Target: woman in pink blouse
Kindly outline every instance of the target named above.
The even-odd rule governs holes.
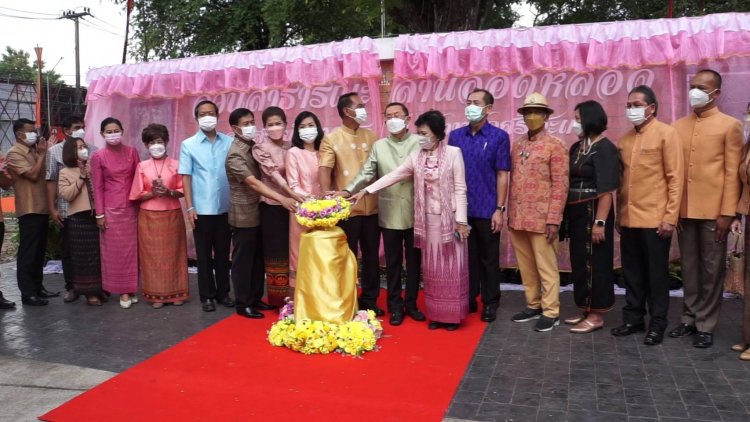
[[[130,192],[130,200],[140,201],[140,211],[138,219],[139,254],[142,276],[142,293],[145,299],[152,303],[153,308],[160,309],[166,302],[179,306],[189,297],[188,286],[186,232],[183,215],[179,198],[183,197],[182,177],[178,173],[178,161],[167,156],[166,149],[169,139],[168,129],[160,124],[149,124],[142,132],[142,141],[149,151],[151,158],[138,164]]]
[[[294,192],[303,197],[319,196],[321,189],[318,176],[318,151],[324,135],[320,121],[314,113],[307,111],[303,111],[295,118],[292,140],[293,147],[286,154],[286,172],[288,184]],[[300,236],[306,229],[293,218],[290,218],[289,229],[289,241],[290,295],[293,295],[293,289],[295,285],[297,262],[299,252]]]
[[[122,144],[123,130],[121,122],[112,117],[102,120],[100,133],[106,142],[106,147],[97,151],[92,157],[91,168],[93,179],[94,197],[97,225],[100,231],[101,266],[103,290],[120,295],[120,306],[125,309],[137,302],[138,275],[137,219],[138,207],[128,198],[139,157],[135,148]]]
[[[281,306],[285,303],[283,299],[289,295],[289,212],[277,201],[262,195],[260,207],[261,232],[269,305]],[[281,108],[272,106],[267,108],[262,115],[262,120],[265,131],[265,139],[253,147],[252,154],[261,169],[261,181],[274,191],[284,196],[290,197],[302,202],[303,197],[295,193],[289,186],[286,179],[285,157],[290,145],[284,138],[287,121],[286,115]]]
[[[460,149],[445,144],[445,119],[441,112],[432,110],[420,115],[415,123],[420,140],[420,150],[414,152],[395,170],[364,189],[351,198],[356,202],[365,195],[376,192],[407,178],[414,178],[414,246],[421,249],[425,304],[425,313],[430,322],[428,328],[433,330],[441,327],[453,332],[469,312],[469,284],[467,238],[469,233],[464,163]]]

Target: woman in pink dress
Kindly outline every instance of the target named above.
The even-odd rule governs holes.
[[[142,132],[142,141],[149,151],[151,158],[138,164],[130,192],[130,200],[140,201],[140,210],[138,220],[138,246],[142,277],[142,295],[156,310],[168,302],[180,307],[188,297],[188,286],[186,230],[179,198],[183,197],[182,177],[178,173],[178,161],[167,156],[167,147],[169,136],[167,128],[160,124],[149,124]]]
[[[421,249],[426,316],[430,320],[429,329],[445,328],[450,331],[457,329],[461,321],[468,313],[469,282],[467,245],[465,241],[468,236],[466,186],[463,158],[459,149],[445,144],[445,117],[438,111],[427,111],[416,120],[417,134],[423,137],[420,141],[421,149],[411,154],[402,165],[352,197],[355,202],[365,195],[376,192],[410,177],[414,177],[414,246]]]
[[[91,168],[93,179],[94,197],[97,225],[100,231],[101,268],[103,290],[120,295],[120,304],[125,310],[138,301],[136,293],[138,289],[137,205],[128,198],[139,156],[135,148],[122,144],[123,128],[120,121],[112,117],[108,117],[101,122],[101,135],[106,142],[106,147],[97,151],[92,157]]]
[[[324,135],[319,119],[313,112],[303,111],[296,118],[294,124],[294,132],[292,138],[292,147],[286,154],[286,174],[289,187],[297,194],[304,197],[318,196],[321,192],[318,174],[318,151]],[[297,264],[299,253],[300,236],[307,230],[292,217],[289,224],[289,260],[290,276],[289,280],[290,296],[293,297],[293,289],[295,285]]]

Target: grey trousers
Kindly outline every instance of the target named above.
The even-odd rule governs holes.
[[[715,242],[715,220],[681,219],[682,230],[678,237],[680,249],[684,296],[682,322],[686,324],[695,325],[699,331],[713,333],[718,322],[723,293],[723,286],[726,263],[727,244]]]

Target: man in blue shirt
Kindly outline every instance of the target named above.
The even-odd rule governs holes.
[[[482,302],[484,306],[481,318],[485,323],[495,321],[500,298],[499,244],[508,189],[509,172],[511,164],[509,135],[504,131],[490,124],[487,119],[494,102],[493,96],[485,89],[476,89],[468,95],[465,112],[469,125],[453,130],[449,136],[449,145],[461,148],[464,162],[472,164],[465,167],[468,203],[468,220],[471,230],[468,241],[470,283],[470,312],[477,312],[476,298],[481,293]]]
[[[200,298],[204,312],[215,311],[215,301],[226,307],[234,307],[234,302],[229,296],[229,255],[231,239],[231,233],[228,221],[229,199],[229,186],[225,166],[226,158],[233,138],[216,131],[216,127],[219,110],[217,104],[204,99],[195,106],[194,114],[200,128],[196,134],[181,143],[178,173],[182,175],[188,219],[193,229],[198,266],[198,281]]]

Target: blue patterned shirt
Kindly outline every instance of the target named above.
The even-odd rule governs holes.
[[[183,141],[180,147],[179,174],[192,176],[191,186],[192,190],[192,205],[198,215],[218,215],[229,212],[229,185],[225,165],[229,149],[232,143],[232,138],[224,134],[217,132],[215,142],[210,142],[205,134],[199,130],[195,135]]]

